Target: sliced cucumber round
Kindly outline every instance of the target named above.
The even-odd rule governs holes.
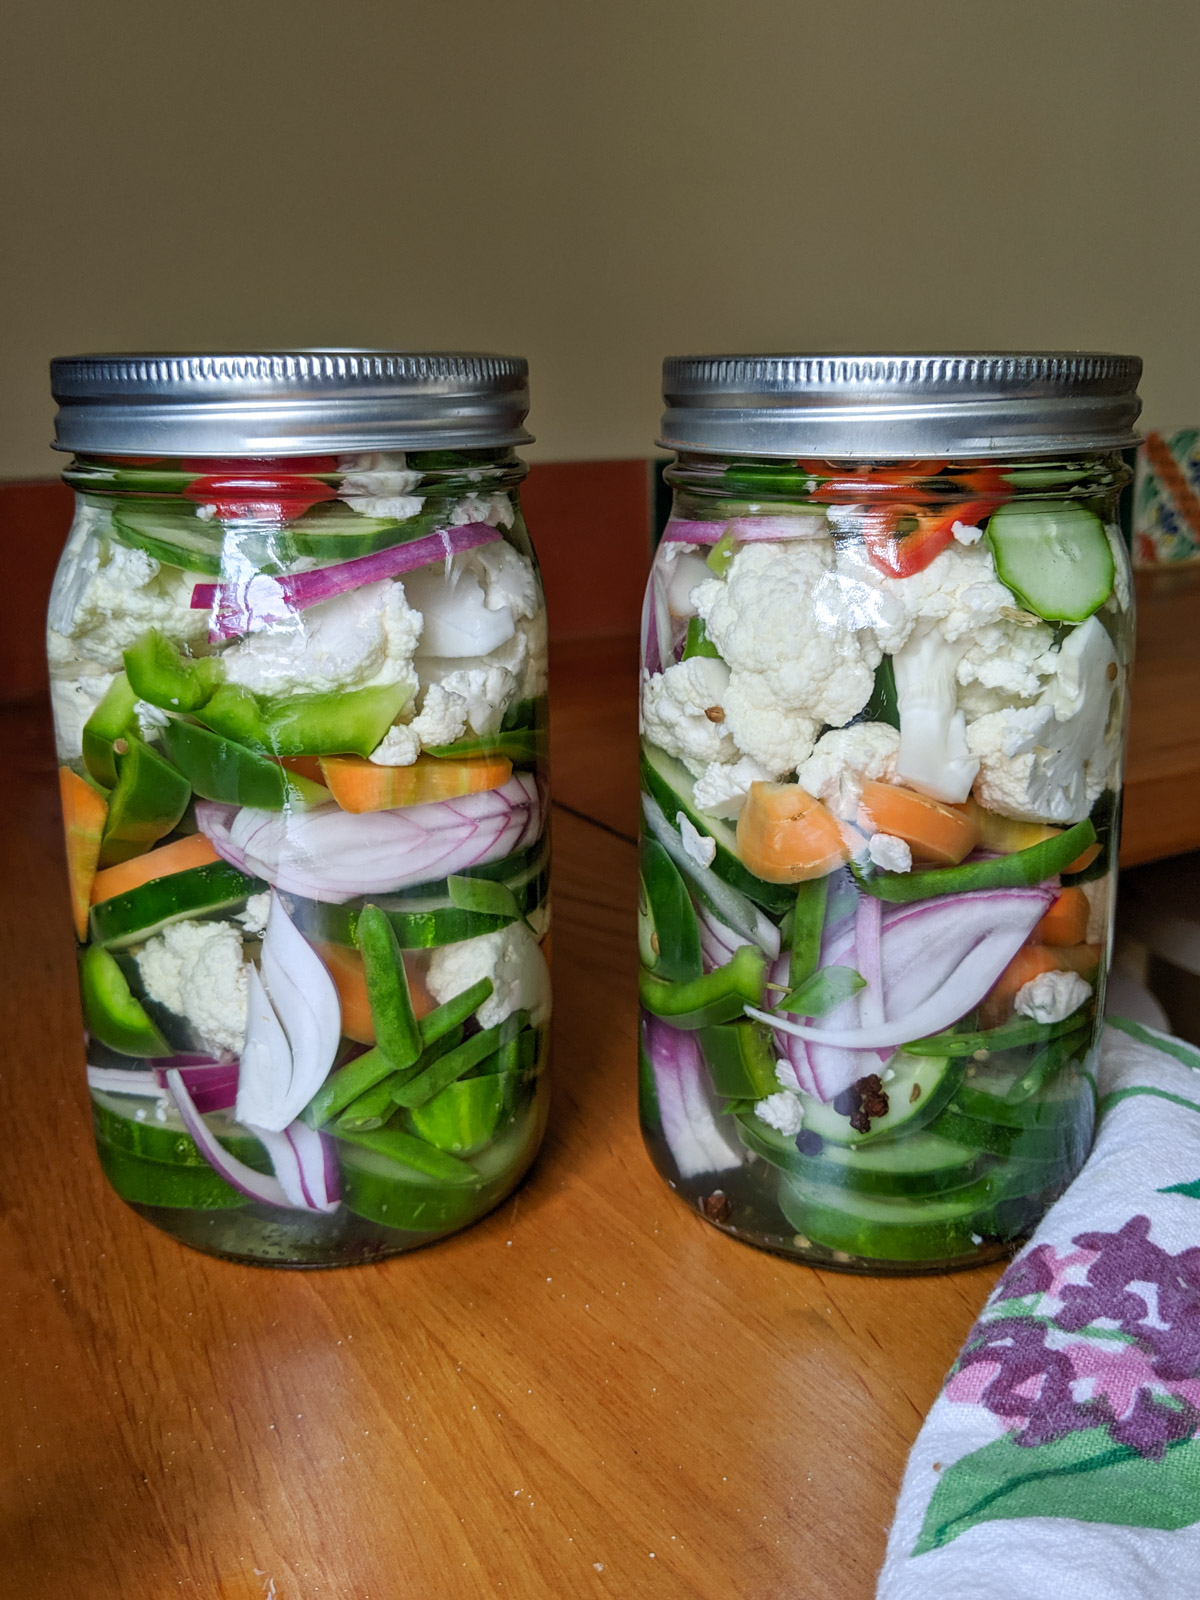
[[[964,1064],[960,1058],[910,1055],[899,1051],[880,1075],[882,1092],[887,1096],[888,1108],[885,1114],[871,1117],[869,1127],[865,1132],[852,1127],[849,1113],[834,1108],[843,1102],[841,1095],[832,1103],[823,1102],[812,1096],[801,1095],[805,1128],[827,1141],[860,1149],[897,1135],[911,1133],[931,1122],[950,1098],[961,1078]]]
[[[146,1159],[97,1137],[97,1150],[101,1166],[117,1194],[129,1203],[177,1209],[198,1210],[226,1209],[247,1205],[247,1199],[209,1167],[182,1166]]]
[[[869,1193],[913,1196],[961,1188],[977,1180],[984,1161],[979,1152],[921,1130],[910,1137],[857,1149],[832,1143],[824,1144],[817,1155],[801,1153],[795,1141],[762,1124],[751,1112],[738,1116],[739,1129],[746,1146],[779,1168],[811,1181]]]
[[[1089,1088],[1076,1070],[1061,1071],[1050,1084],[1035,1095],[1016,1103],[1010,1103],[1006,1097],[1022,1075],[1020,1071],[1005,1072],[992,1068],[977,1067],[972,1063],[967,1065],[963,1079],[954,1093],[952,1105],[965,1115],[1016,1129],[1032,1128],[1053,1131],[1075,1118],[1081,1094],[1090,1094]]]
[[[116,1096],[103,1091],[91,1090],[93,1120],[97,1138],[115,1148],[145,1160],[168,1165],[210,1169],[208,1162],[185,1129],[174,1107],[168,1103],[161,1118],[162,1101],[156,1097]],[[204,1119],[211,1132],[232,1155],[259,1171],[270,1172],[271,1162],[260,1140],[245,1132],[226,1112],[208,1113]]]
[[[314,558],[331,564],[405,543],[431,532],[436,525],[436,512],[428,507],[414,517],[403,520],[370,516],[355,511],[342,502],[334,500],[315,505],[278,534],[274,541],[278,559],[288,561],[300,558]]]
[[[226,915],[243,907],[248,896],[267,890],[266,883],[250,878],[228,863],[218,861],[159,878],[92,906],[90,919],[93,942],[114,949],[150,938],[170,923],[189,918]]]
[[[188,502],[127,501],[114,506],[112,513],[112,530],[119,542],[141,549],[161,562],[211,577],[220,577],[224,532],[221,524],[214,519],[206,520],[197,515],[199,508]]]
[[[1013,501],[998,508],[989,518],[987,536],[999,576],[1026,608],[1049,621],[1082,622],[1101,606],[1112,591],[1115,575],[1114,556],[1102,520],[1086,507],[1069,501]]]
[[[950,1260],[971,1254],[987,1238],[1005,1233],[996,1212],[997,1201],[1003,1197],[989,1174],[970,1185],[945,1193],[913,1199],[865,1193],[784,1175],[780,1184],[780,1206],[789,1224],[809,1242],[861,1259],[895,1262]]]
[[[677,814],[682,812],[700,833],[713,837],[717,848],[710,869],[731,886],[768,911],[781,915],[793,907],[796,896],[796,885],[771,884],[751,873],[738,858],[735,828],[726,822],[703,813],[695,804],[693,779],[682,764],[653,744],[643,741],[641,766],[643,783],[671,824],[675,825]]]
[[[1015,1158],[1023,1162],[1071,1164],[1084,1158],[1091,1138],[1092,1115],[1088,1105],[1092,1098],[1089,1094],[1087,1102],[1080,1103],[1078,1120],[1068,1119],[1053,1127],[1014,1127],[985,1119],[969,1116],[952,1105],[943,1110],[931,1125],[930,1130],[942,1137],[1009,1160]]]

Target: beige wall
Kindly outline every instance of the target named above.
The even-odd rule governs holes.
[[[742,348],[1094,347],[1142,352],[1149,421],[1200,420],[1197,143],[1200,7],[1196,0],[437,0],[327,0],[10,0],[0,51],[0,147],[5,155],[0,476],[35,475],[52,468],[45,366],[51,353],[93,349],[360,344],[496,348],[532,358],[538,455],[559,458],[648,454],[658,414],[658,365],[664,352]]]

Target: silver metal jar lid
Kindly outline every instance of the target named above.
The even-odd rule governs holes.
[[[660,444],[675,451],[827,459],[992,458],[1126,448],[1135,443],[1142,361],[1137,357],[1100,353],[1038,352],[1024,353],[723,355],[667,358],[663,370],[665,410]]]
[[[504,447],[531,441],[522,424],[528,411],[528,368],[525,359],[473,353],[312,350],[244,353],[99,354],[59,358],[51,362],[52,393],[58,404],[55,449],[83,454],[279,456],[413,448]]]

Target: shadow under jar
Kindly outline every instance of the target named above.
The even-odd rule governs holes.
[[[869,1272],[931,1271],[988,1261],[1019,1242],[1078,1171],[1090,1147],[1095,1111],[1094,1073],[1111,941],[1132,627],[1131,579],[1117,511],[1137,409],[1138,360],[1114,355],[1020,355],[679,358],[664,365],[673,509],[651,573],[643,616],[640,908],[641,1124],[656,1166],[681,1196],[734,1237],[799,1259]]]
[[[530,1166],[544,1129],[549,1002],[545,608],[519,500],[528,380],[523,360],[472,355],[304,352],[273,355],[81,357],[53,363],[58,448],[70,451],[77,512],[51,595],[48,635],[54,715],[97,1147],[108,1181],[141,1216],[195,1248],[243,1261],[306,1267],[352,1263],[407,1250],[464,1227],[500,1203]]]

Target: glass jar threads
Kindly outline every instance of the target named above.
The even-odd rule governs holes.
[[[51,372],[77,512],[52,593],[47,637],[97,1148],[110,1183],[139,1214],[193,1246],[242,1261],[318,1267],[369,1259],[425,1243],[476,1220],[514,1188],[535,1154],[544,1124],[549,978],[542,945],[547,933],[546,610],[519,499],[527,379],[524,361],[476,355],[306,352],[233,356],[93,356],[56,361]]]
[[[814,1262],[881,1272],[941,1269],[990,1259],[1021,1238],[1081,1166],[1094,1118],[1093,1072],[1110,947],[1132,623],[1129,565],[1116,518],[1141,364],[1130,357],[1051,355],[686,358],[665,363],[673,510],[650,577],[643,620],[641,873],[639,911],[642,1121],[650,1152],[666,1179],[712,1222],[743,1240]]]

